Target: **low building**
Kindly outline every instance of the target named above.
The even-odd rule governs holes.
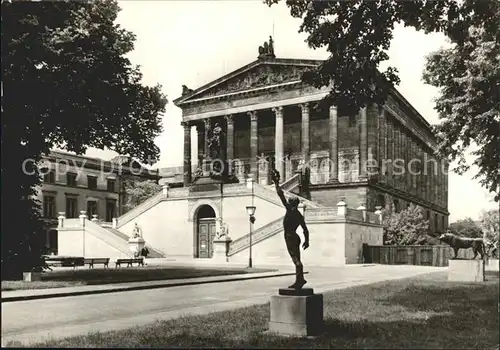
[[[129,157],[120,156],[108,161],[103,159],[81,156],[59,151],[51,151],[49,155],[44,156],[40,165],[40,172],[43,177],[42,185],[38,192],[38,196],[42,209],[42,213],[47,229],[46,247],[53,253],[57,253],[57,217],[62,211],[67,218],[76,218],[80,215],[80,211],[85,211],[88,218],[92,219],[95,215],[102,221],[109,222],[126,212],[125,206],[126,198],[124,185],[128,181],[138,181],[151,180],[158,181],[158,170],[148,169]]]

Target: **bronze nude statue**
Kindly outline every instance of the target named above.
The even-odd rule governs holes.
[[[296,270],[296,281],[288,288],[296,289],[300,289],[308,282],[304,279],[303,266],[300,259],[300,238],[296,232],[296,229],[300,226],[302,227],[305,240],[302,246],[305,251],[309,246],[309,232],[305,222],[304,218],[298,209],[299,201],[298,197],[292,197],[287,201],[282,190],[279,185],[280,175],[278,171],[274,169],[271,174],[271,178],[274,183],[278,195],[286,209],[286,213],[283,221],[285,240],[287,248]]]

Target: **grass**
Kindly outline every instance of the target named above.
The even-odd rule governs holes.
[[[1,286],[1,291],[7,291],[27,289],[36,289],[53,288],[74,286],[112,284],[116,283],[135,282],[180,279],[241,274],[268,272],[273,270],[258,269],[254,268],[233,268],[229,269],[223,268],[183,267],[146,267],[137,268],[133,267],[114,269],[91,269],[65,270],[51,271],[42,273],[42,281],[35,282],[13,281],[2,281]]]
[[[499,325],[498,303],[499,287],[498,273],[488,274],[486,283],[463,283],[447,282],[445,273],[434,273],[412,278],[344,289],[324,294],[324,312],[326,332],[315,339],[279,337],[265,333],[269,316],[269,304],[198,316],[192,316],[166,321],[158,321],[150,325],[119,331],[96,333],[36,344],[35,347],[119,347],[242,348],[471,348],[498,349],[499,339],[498,329]]]

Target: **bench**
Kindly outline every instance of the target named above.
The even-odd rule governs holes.
[[[108,266],[110,258],[85,258],[85,259],[84,263],[89,265],[89,269],[94,267],[94,264],[104,264],[102,265],[106,268],[108,268]]]
[[[73,267],[74,269],[78,266],[84,266],[84,258],[82,257],[44,257],[44,259],[45,263],[49,266],[58,267]]]
[[[115,268],[116,268],[122,264],[127,264],[127,267],[132,267],[134,263],[137,263],[139,267],[140,266],[144,266],[144,263],[143,258],[129,258],[125,259],[117,259],[115,263]]]

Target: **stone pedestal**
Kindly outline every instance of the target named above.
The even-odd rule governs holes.
[[[141,237],[138,237],[134,238],[130,238],[128,241],[129,248],[131,252],[135,255],[137,253],[138,253],[144,248],[145,244],[145,240]]]
[[[39,272],[23,272],[23,281],[29,282],[40,281],[41,281],[41,273]]]
[[[499,259],[490,259],[492,258],[488,259],[488,262],[486,266],[486,270],[491,271],[499,271]]]
[[[313,288],[305,288],[298,290],[286,288],[279,290],[279,295],[271,296],[270,309],[270,313],[269,332],[291,336],[315,336],[320,334],[324,331],[323,308],[323,294],[314,294]]]
[[[213,242],[213,253],[212,260],[217,261],[223,262],[227,262],[228,260],[227,253],[229,249],[229,245],[231,241],[232,241],[230,237],[226,236],[225,236],[218,239],[216,238]]]
[[[478,259],[450,259],[448,269],[448,281],[473,282],[481,282],[485,281],[485,261]]]

